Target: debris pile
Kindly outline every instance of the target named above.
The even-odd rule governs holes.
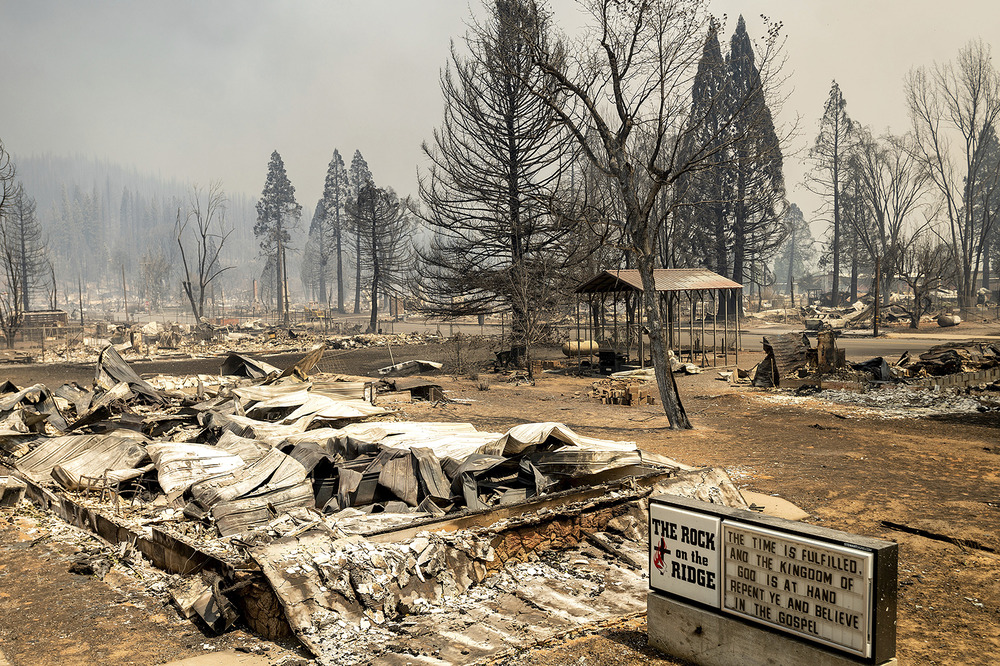
[[[434,663],[465,664],[496,652],[532,643],[583,622],[643,610],[647,557],[648,494],[668,492],[746,508],[734,485],[718,471],[693,470],[642,490],[614,491],[605,496],[541,510],[494,522],[487,528],[460,529],[449,532],[415,531],[390,541],[331,536],[317,531],[268,543],[252,551],[274,589],[281,590],[283,608],[296,635],[324,663],[348,664],[392,661],[389,655],[434,657]]]
[[[449,635],[464,635],[482,656],[566,629],[575,617],[596,619],[643,598],[620,592],[643,589],[642,533],[646,524],[643,501],[652,491],[685,493],[737,506],[742,500],[730,481],[638,449],[634,442],[588,438],[559,423],[528,423],[500,432],[481,432],[471,424],[395,421],[398,416],[372,402],[372,384],[361,378],[309,374],[324,351],[320,345],[283,370],[236,352],[225,359],[219,376],[139,377],[111,344],[99,352],[92,387],[0,386],[0,496],[14,502],[23,494],[69,522],[92,529],[113,543],[111,562],[152,563],[179,576],[155,578],[161,595],[169,594],[179,611],[213,631],[224,631],[241,616],[254,631],[271,638],[294,633],[317,656],[329,663],[357,663],[388,654],[447,653]],[[75,567],[100,574],[109,560],[101,553],[83,553]],[[506,623],[503,630],[483,629],[491,617]],[[469,650],[449,656],[450,663],[465,663]],[[551,566],[536,561],[550,556]]]
[[[195,326],[189,324],[152,322],[134,325],[98,323],[95,331],[52,344],[31,354],[25,352],[9,353],[2,360],[14,363],[37,361],[58,361],[84,363],[94,362],[98,354],[106,347],[113,346],[118,353],[129,360],[209,355],[223,355],[229,352],[244,353],[274,353],[299,351],[313,344],[325,342],[328,350],[344,350],[383,346],[389,347],[443,342],[441,333],[406,333],[331,335],[315,324],[296,325],[292,327],[269,325],[255,319],[238,324],[236,320],[220,320],[226,324],[215,324],[206,320]]]
[[[399,346],[442,342],[445,338],[437,333],[415,333],[371,334],[364,334],[333,338],[328,340],[328,349],[351,349],[395,345]]]
[[[1000,380],[1000,373],[995,372],[1000,368],[1000,344],[988,341],[971,341],[936,345],[915,358],[907,352],[894,362],[888,361],[882,357],[876,357],[860,363],[850,365],[854,370],[865,373],[875,382],[894,382],[966,374],[970,375],[967,380],[953,385],[988,384]]]
[[[15,469],[34,482],[71,491],[127,490],[182,510],[185,517],[214,527],[224,537],[267,524],[277,515],[297,507],[310,507],[329,513],[362,506],[366,513],[415,513],[433,516],[461,508],[480,510],[568,487],[570,483],[613,466],[639,465],[643,460],[634,443],[586,438],[557,423],[518,425],[506,433],[480,433],[470,424],[375,422],[349,424],[387,413],[385,409],[303,380],[319,355],[315,350],[284,372],[239,354],[229,355],[221,369],[229,375],[215,383],[200,379],[141,379],[110,345],[99,356],[93,390],[67,384],[53,393],[40,384],[21,390],[7,384],[0,399],[5,450]]]
[[[905,368],[909,377],[948,375],[959,372],[973,372],[1000,367],[1000,342],[973,342],[952,343],[936,345],[914,359],[907,354],[902,357],[898,365]]]
[[[745,376],[755,387],[780,387],[783,380],[804,378],[812,375],[829,373],[845,366],[845,350],[837,348],[834,332],[829,329],[819,331],[817,338],[817,345],[814,349],[805,333],[793,333],[763,337],[762,342],[765,358],[747,373],[741,371],[737,373],[737,381]],[[733,375],[727,375],[725,379],[731,379]]]
[[[875,417],[894,418],[984,412],[1000,410],[1000,344],[992,342],[966,342],[937,345],[916,357],[906,353],[893,362],[881,357],[848,364],[850,371],[823,374],[844,366],[842,351],[833,345],[833,331],[820,331],[818,348],[812,350],[805,336],[794,334],[764,339],[766,359],[748,372],[739,371],[739,377],[751,380],[755,386],[795,388],[797,396],[771,396],[775,400],[793,403],[801,400],[816,399],[858,407]],[[834,363],[824,363],[824,359],[835,359]],[[732,375],[727,373],[726,379],[733,382]],[[787,378],[800,378],[797,382]]]
[[[800,310],[804,326],[808,330],[820,330],[826,328],[841,329],[856,325],[870,318],[874,309],[871,304],[866,305],[860,300],[845,308],[822,307],[813,305],[801,307]]]
[[[874,390],[858,391],[839,389],[826,389],[816,392],[812,397],[838,404],[855,406],[866,410],[867,415],[882,418],[910,418],[952,414],[972,414],[983,411],[1000,409],[1000,396],[974,395],[957,390],[941,391],[929,389],[914,389],[902,384],[884,386]]]
[[[523,424],[502,433],[479,431],[469,423],[424,423],[386,420],[387,410],[374,404],[364,382],[308,376],[324,349],[320,345],[284,371],[236,352],[225,359],[220,376],[142,378],[110,344],[99,352],[93,386],[64,385],[53,391],[41,384],[22,389],[5,382],[0,388],[0,454],[11,471],[3,473],[3,501],[16,502],[24,492],[68,519],[91,525],[109,539],[123,539],[171,570],[200,574],[171,589],[177,608],[214,630],[223,631],[243,612],[254,629],[273,619],[273,609],[250,618],[251,608],[231,595],[247,571],[288,574],[296,565],[282,566],[282,544],[314,537],[329,558],[326,563],[306,562],[312,572],[324,572],[326,590],[351,593],[329,608],[339,621],[378,623],[402,613],[417,612],[443,578],[458,580],[455,595],[484,579],[491,545],[464,535],[425,537],[425,546],[371,546],[361,537],[435,521],[447,515],[468,515],[517,504],[632,474],[668,474],[679,469],[675,462],[637,450],[635,443],[588,438],[559,423]],[[422,590],[407,602],[408,574]],[[280,597],[286,611],[293,605],[288,597]]]

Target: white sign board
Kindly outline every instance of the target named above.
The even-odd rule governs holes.
[[[722,527],[724,604],[725,611],[866,657],[871,656],[872,624],[869,612],[874,554],[736,522],[725,520]]]
[[[722,521],[715,517],[653,503],[650,507],[650,584],[652,588],[681,596],[718,609],[721,602],[721,541],[720,526]]]

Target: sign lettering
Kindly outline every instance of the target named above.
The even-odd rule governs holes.
[[[740,511],[710,507],[701,513],[698,501],[661,499],[650,503],[650,588],[679,596],[751,622],[763,624],[860,657],[874,658],[894,652],[894,629],[895,543],[815,528],[799,528],[789,521],[764,521]],[[892,599],[880,605],[874,601]]]
[[[655,589],[675,594],[718,608],[721,603],[721,589],[719,581],[721,569],[721,553],[719,549],[721,520],[715,517],[659,505],[650,505],[650,537],[652,546],[650,556],[650,584]]]

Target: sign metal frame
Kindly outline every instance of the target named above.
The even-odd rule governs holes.
[[[650,497],[650,590],[700,607],[732,619],[777,632],[851,656],[865,663],[881,663],[895,657],[898,547],[896,543],[675,496]],[[694,558],[707,571],[717,566],[718,603],[705,602],[706,596],[697,588],[664,581],[669,563],[664,545],[671,543],[669,529],[676,529],[676,543],[694,547],[683,559]],[[727,608],[727,602],[741,596],[750,599],[767,591],[757,607]],[[741,534],[746,544],[737,546],[742,552],[725,554],[726,536]],[[707,530],[713,519],[718,519],[718,532],[714,543],[706,536],[695,539],[694,530]],[[686,527],[692,531],[686,542],[680,539],[686,515],[694,518]],[[714,563],[710,552],[696,551],[699,544],[717,547]],[[809,584],[809,590],[797,589],[796,584]],[[727,594],[733,584],[740,594]],[[757,535],[761,540],[751,544],[748,538]],[[777,605],[773,592],[782,595]],[[682,526],[670,528],[670,521]],[[660,559],[657,567],[657,547]]]

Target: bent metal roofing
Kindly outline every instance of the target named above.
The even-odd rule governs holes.
[[[697,268],[676,268],[672,269],[653,269],[656,292],[727,289],[742,289],[742,285],[709,270]],[[576,288],[575,293],[603,293],[619,291],[643,291],[641,279],[637,269],[603,271]]]

